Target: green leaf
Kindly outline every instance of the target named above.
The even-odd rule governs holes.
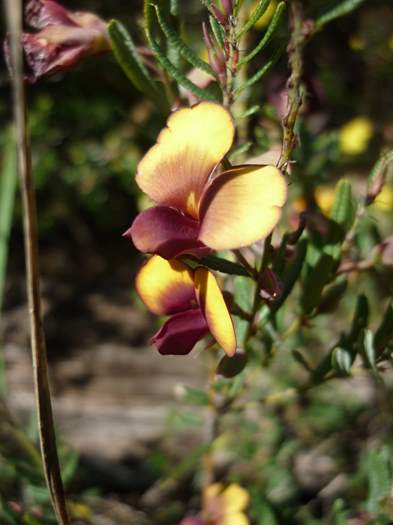
[[[260,105],[253,105],[248,109],[241,113],[235,116],[235,120],[240,120],[244,118],[247,118],[253,115],[259,111],[260,111],[261,107]]]
[[[209,255],[200,259],[194,259],[186,257],[182,259],[186,264],[192,268],[196,268],[202,266],[227,274],[234,275],[249,277],[252,277],[244,267],[237,263],[212,255]]]
[[[280,2],[277,7],[268,28],[263,37],[259,43],[252,51],[239,61],[239,67],[246,64],[254,58],[258,53],[264,49],[269,42],[271,38],[275,32],[281,20],[282,15],[285,10],[286,6],[285,2]]]
[[[241,373],[244,369],[247,363],[248,358],[246,353],[242,351],[237,350],[236,354],[230,358],[226,355],[221,359],[217,367],[216,372],[218,375],[222,375],[226,378],[232,378],[236,376]]]
[[[348,14],[360,6],[365,0],[340,0],[338,4],[332,9],[317,18],[315,25],[316,29],[320,30],[328,23],[337,18],[344,16]]]
[[[160,110],[167,112],[169,108],[167,101],[163,98],[162,94],[151,78],[141,59],[134,43],[130,35],[124,26],[116,20],[112,20],[108,25],[108,31],[114,56],[126,75],[136,88],[150,98]]]
[[[192,49],[187,46],[185,42],[181,39],[177,33],[170,25],[170,21],[165,13],[158,5],[154,4],[158,20],[162,30],[170,43],[190,64],[204,71],[215,78],[215,74],[210,65],[198,57]]]
[[[181,397],[182,402],[188,403],[193,405],[206,406],[209,402],[209,398],[207,393],[203,390],[195,388],[189,387],[184,387],[184,391]]]
[[[351,327],[351,329],[347,338],[348,343],[352,348],[356,342],[357,343],[360,334],[362,330],[366,328],[368,324],[369,312],[369,306],[367,297],[363,294],[360,294],[357,299],[355,311]]]
[[[255,523],[258,525],[278,525],[278,522],[275,516],[274,512],[272,508],[268,502],[261,494],[259,489],[257,489],[252,491],[252,503],[253,515],[255,519]]]
[[[348,281],[346,277],[340,277],[336,283],[332,284],[326,288],[323,292],[318,305],[317,310],[317,314],[330,312],[335,309],[347,290],[348,285]]]
[[[211,16],[209,16],[209,23],[215,39],[219,46],[222,48],[224,47],[225,34],[223,29],[221,25],[218,22],[215,17]]]
[[[281,296],[277,300],[272,303],[270,311],[273,313],[277,312],[284,302],[285,302],[292,290],[300,276],[303,267],[307,252],[307,247],[308,243],[306,239],[301,239],[297,245],[296,253],[294,259],[292,263],[284,274],[282,278],[283,286],[283,290]]]
[[[374,343],[374,335],[370,329],[365,329],[363,333],[362,340],[362,352],[363,360],[366,366],[371,369],[375,372],[377,372],[376,363],[376,355]]]
[[[245,312],[250,313],[252,308],[252,304],[253,300],[255,283],[254,283],[249,279],[244,279],[243,277],[237,276],[234,279],[234,298],[237,305]],[[242,344],[244,340],[247,333],[248,327],[249,322],[244,319],[237,319],[235,325],[236,337],[239,344]]]
[[[200,88],[186,77],[165,55],[149,31],[146,32],[149,44],[157,60],[160,64],[178,84],[189,91],[202,100],[220,102],[220,97],[214,90],[206,88]]]
[[[353,197],[351,183],[345,179],[341,179],[338,183],[336,187],[333,205],[330,215],[331,220],[341,226],[344,234],[350,229],[354,222],[356,215],[356,206]]]
[[[1,168],[0,189],[0,311],[1,311],[3,300],[6,268],[8,256],[9,240],[14,209],[15,196],[18,178],[15,141],[11,137],[11,128],[5,135],[5,140],[3,146],[3,155]]]
[[[305,314],[310,314],[315,307],[319,304],[324,286],[329,282],[332,276],[332,271],[335,265],[335,261],[330,254],[323,252],[320,256],[315,265],[306,265],[306,273],[303,282],[303,289],[301,303],[302,308]]]
[[[258,21],[266,11],[269,5],[271,0],[260,0],[258,4],[252,13],[247,21],[240,30],[236,34],[237,39],[240,39],[242,35],[250,30]]]
[[[332,364],[333,368],[337,370],[341,374],[346,375],[350,375],[353,359],[351,352],[344,348],[338,347],[333,350],[332,355]]]
[[[388,305],[383,318],[380,324],[375,333],[374,339],[374,343],[376,351],[378,357],[382,354],[387,345],[393,338],[393,300]]]
[[[277,49],[272,58],[264,64],[265,65],[261,68],[251,77],[243,84],[238,87],[234,93],[237,97],[241,92],[250,87],[260,80],[263,76],[269,72],[269,71],[275,64],[281,56],[286,46],[281,46],[277,48]]]
[[[312,372],[312,369],[310,365],[304,356],[301,352],[295,349],[291,353],[294,359],[308,372]]]
[[[391,468],[389,468],[389,460],[383,452],[371,451],[367,459],[367,469],[369,489],[367,505],[367,510],[370,512],[377,513],[380,509],[380,503],[383,498],[389,495],[392,485],[392,477]]]

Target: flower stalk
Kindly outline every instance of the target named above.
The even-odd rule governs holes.
[[[49,385],[45,338],[41,310],[39,267],[39,258],[36,203],[31,165],[30,145],[27,129],[27,110],[22,65],[21,31],[22,23],[22,9],[20,0],[6,0],[6,7],[7,21],[11,45],[12,76],[14,100],[14,115],[17,133],[18,153],[18,169],[20,178],[23,210],[24,238],[27,276],[26,280],[28,296],[31,344],[35,389],[41,451],[45,475],[53,506],[59,525],[70,525],[67,511],[57,451]]]

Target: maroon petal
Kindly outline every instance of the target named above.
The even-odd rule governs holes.
[[[42,29],[50,25],[55,25],[55,24],[76,26],[76,24],[72,19],[70,11],[69,11],[61,5],[52,0],[30,0],[27,4],[25,10],[25,19],[27,24],[37,29]]]
[[[174,208],[163,206],[157,206],[146,210],[140,213],[134,221],[130,229],[125,232],[124,236],[130,237],[138,250],[145,253],[152,253],[157,254],[166,259],[170,259],[185,253],[202,256],[210,252],[210,249],[205,246],[202,242],[198,240],[199,230],[199,222],[182,214]]]
[[[185,355],[189,353],[197,342],[209,333],[207,323],[200,309],[192,309],[173,315],[168,319],[157,333],[153,336],[151,340],[161,354],[166,355]]]

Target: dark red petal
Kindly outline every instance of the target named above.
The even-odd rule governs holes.
[[[49,73],[53,73],[57,71],[65,71],[69,69],[78,62],[85,55],[85,46],[76,43],[72,46],[68,47],[57,44],[45,43],[43,45],[42,32],[34,34],[22,33],[22,41],[26,65],[26,77],[30,82],[34,82],[42,76]]]
[[[157,254],[166,259],[170,259],[185,253],[197,255],[205,255],[211,251],[198,239],[199,231],[199,222],[184,215],[173,208],[162,206],[158,206],[146,210],[140,213],[134,221],[130,229],[125,232],[124,236],[130,237],[138,250],[145,253],[152,253]]]
[[[30,0],[27,4],[25,10],[25,19],[27,24],[37,29],[42,29],[50,25],[63,25],[76,26],[76,25],[71,16],[71,12],[53,0]]]
[[[164,355],[185,355],[189,353],[197,342],[210,332],[205,319],[200,309],[193,309],[175,314],[168,319],[157,333],[153,336],[151,341],[157,348],[160,353]]]

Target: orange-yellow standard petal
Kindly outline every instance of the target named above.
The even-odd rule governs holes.
[[[234,128],[232,118],[226,109],[220,105],[210,102],[202,102],[190,108],[183,108],[173,113],[168,119],[166,128],[159,134],[156,144],[147,153],[138,165],[136,180],[141,189],[157,203],[177,208],[197,219],[199,201],[209,176],[213,170],[229,150],[233,142]]]
[[[137,291],[142,300],[149,310],[158,315],[169,315],[189,309],[197,306],[196,296],[192,270],[178,260],[166,260],[157,255],[150,258],[142,267],[136,276],[135,285]]]
[[[210,332],[219,344],[224,350],[228,356],[233,356],[236,351],[236,338],[232,320],[217,282],[215,276],[205,268],[199,268],[195,271],[194,280],[199,304],[208,324]]]
[[[281,215],[281,209],[287,198],[287,185],[284,177],[278,169],[272,166],[242,166],[234,168],[223,173],[214,180],[206,191],[201,202],[200,213],[201,227],[199,238],[204,244],[215,250],[234,249],[249,245],[269,235],[278,222]]]

